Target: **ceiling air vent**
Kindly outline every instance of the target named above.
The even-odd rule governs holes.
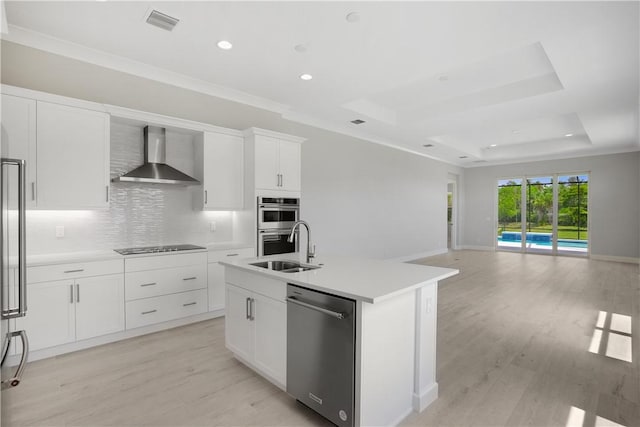
[[[433,144],[423,144],[423,147],[428,148],[433,147]]]
[[[168,31],[172,31],[179,21],[179,19],[170,16],[156,10],[152,10],[146,20],[147,23],[163,29]]]
[[[354,119],[356,120],[352,120],[351,123],[358,125],[365,123],[365,121],[360,119]]]

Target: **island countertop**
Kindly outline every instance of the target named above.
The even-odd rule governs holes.
[[[376,260],[334,255],[318,255],[310,264],[321,268],[295,273],[285,273],[251,265],[249,264],[261,261],[290,260],[306,264],[305,256],[299,252],[261,257],[219,261],[222,265],[284,281],[289,283],[343,297],[370,303],[376,303],[395,296],[424,286],[428,283],[445,279],[460,273],[457,269],[446,268],[404,263],[395,261]]]

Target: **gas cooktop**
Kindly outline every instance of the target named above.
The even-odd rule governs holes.
[[[181,244],[179,245],[153,246],[145,247],[135,247],[131,248],[115,249],[115,251],[122,255],[130,255],[145,254],[158,253],[175,252],[189,250],[204,250],[207,248],[199,246],[188,244]]]

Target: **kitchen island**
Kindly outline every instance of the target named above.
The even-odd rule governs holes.
[[[287,344],[287,319],[286,296],[287,283],[355,301],[355,387],[353,425],[396,425],[414,410],[420,412],[438,397],[438,386],[436,380],[436,327],[437,285],[439,281],[458,274],[459,270],[387,261],[362,259],[339,256],[319,256],[311,261],[316,268],[298,272],[285,272],[252,265],[258,262],[288,260],[305,263],[298,253],[220,262],[225,266],[226,296],[226,344],[236,357],[282,389],[286,390]]]

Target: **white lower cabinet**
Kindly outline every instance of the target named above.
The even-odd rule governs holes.
[[[126,309],[127,329],[135,328],[203,313],[207,311],[207,289],[202,289],[193,291],[147,298],[126,302]]]
[[[207,312],[208,301],[207,290],[207,254],[203,252],[183,254],[166,254],[125,259],[126,326],[127,330],[195,315]]]
[[[225,328],[226,346],[246,363],[258,371],[281,388],[286,388],[286,303],[281,300],[268,297],[228,283],[226,287],[226,317]]]
[[[254,247],[229,250],[209,251],[208,256],[208,310],[213,311],[220,310],[225,308],[225,287],[224,268],[218,261],[233,259],[246,258],[254,256]]]
[[[16,319],[16,330],[27,330],[31,351],[95,337],[124,330],[124,284],[122,274],[109,275],[27,284],[29,306],[27,317]]]

